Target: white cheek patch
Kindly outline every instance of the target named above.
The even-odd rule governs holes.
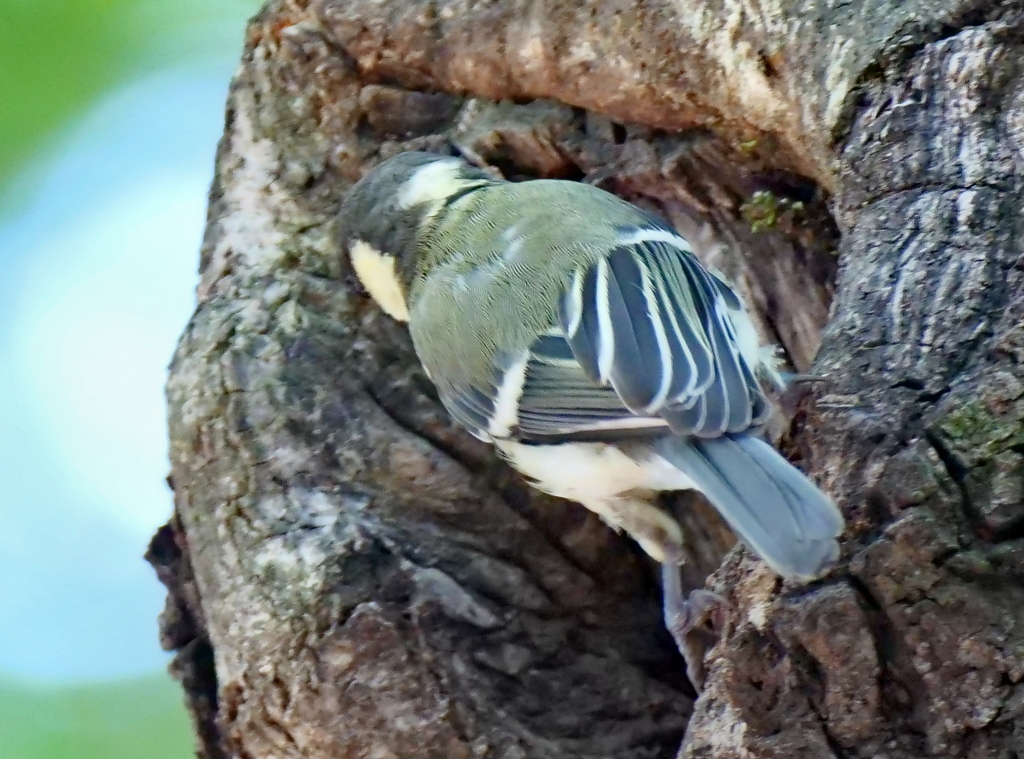
[[[407,181],[402,184],[398,193],[398,202],[401,207],[407,209],[422,203],[435,203],[445,200],[463,187],[465,182],[461,175],[462,161],[454,158],[433,161],[416,170]]]
[[[394,257],[382,253],[361,239],[352,242],[350,255],[352,263],[359,280],[377,304],[390,316],[399,321],[408,322],[410,317],[406,300],[396,269],[396,261]]]

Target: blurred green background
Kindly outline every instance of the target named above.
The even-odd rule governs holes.
[[[193,756],[192,739],[178,687],[165,672],[168,656],[157,648],[156,619],[165,595],[142,558],[149,536],[170,514],[162,389],[167,361],[193,306],[199,243],[227,84],[241,51],[246,19],[259,8],[254,0],[0,0],[0,756],[4,759],[157,759]]]
[[[244,21],[258,9],[255,0],[177,0],[170,2],[135,0],[0,0],[0,91],[3,95],[4,116],[0,123],[0,176],[9,177],[14,170],[33,158],[54,134],[105,92],[129,80],[160,69],[188,64],[198,71],[224,59],[226,53],[239,53]]]

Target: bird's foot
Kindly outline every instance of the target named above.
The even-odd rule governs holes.
[[[703,589],[696,589],[691,592],[686,600],[679,599],[674,610],[666,606],[666,623],[675,638],[700,628],[706,628],[710,621],[710,632],[719,633],[724,626],[725,616],[729,609],[729,602],[719,594]],[[672,616],[669,620],[670,611]]]
[[[724,626],[725,616],[729,609],[729,603],[719,594],[703,589],[693,590],[687,598],[683,597],[678,563],[667,562],[662,566],[663,578],[663,610],[665,623],[686,663],[687,676],[698,692],[702,689],[705,674],[703,664],[705,653],[717,638]],[[707,629],[710,621],[711,629]]]
[[[828,382],[830,377],[807,374],[787,374],[785,378],[785,387],[778,392],[776,399],[784,414],[788,418],[794,416],[801,403],[815,391],[815,385]]]

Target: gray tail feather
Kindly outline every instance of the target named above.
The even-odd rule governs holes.
[[[740,538],[777,572],[786,577],[810,578],[819,575],[838,555],[837,537],[844,528],[843,517],[834,503],[805,476],[763,440],[744,434],[705,439],[673,436],[660,439],[654,446],[658,453],[693,481],[726,520]]]

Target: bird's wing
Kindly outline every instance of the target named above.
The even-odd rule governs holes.
[[[746,319],[740,300],[726,284],[702,268],[679,235],[662,228],[632,228],[622,231],[622,243],[595,262],[572,273],[558,304],[557,324],[519,354],[494,356],[492,380],[470,386],[439,384],[442,401],[457,420],[480,438],[515,438],[529,441],[610,440],[662,432],[709,437],[747,430],[765,420],[771,409],[739,347],[733,319],[737,313]]]
[[[627,407],[612,386],[594,382],[576,356],[560,326],[539,337],[532,346],[518,409],[517,431],[520,438],[537,441],[618,439],[668,430],[667,422],[656,415],[636,414]]]
[[[559,322],[574,356],[594,383],[613,388],[625,406],[638,416],[661,416],[677,434],[711,437],[746,430],[763,422],[771,408],[739,346],[734,319],[747,317],[737,296],[724,282],[703,269],[683,239],[665,228],[623,228],[619,244],[593,265],[575,272],[560,302]]]
[[[458,422],[482,439],[511,438],[541,443],[608,439],[668,430],[668,424],[658,416],[638,417],[626,407],[614,389],[594,382],[576,359],[564,335],[558,327],[540,335],[529,349],[517,355],[500,355],[495,357],[493,374],[490,382],[467,385],[439,384],[441,400]]]

